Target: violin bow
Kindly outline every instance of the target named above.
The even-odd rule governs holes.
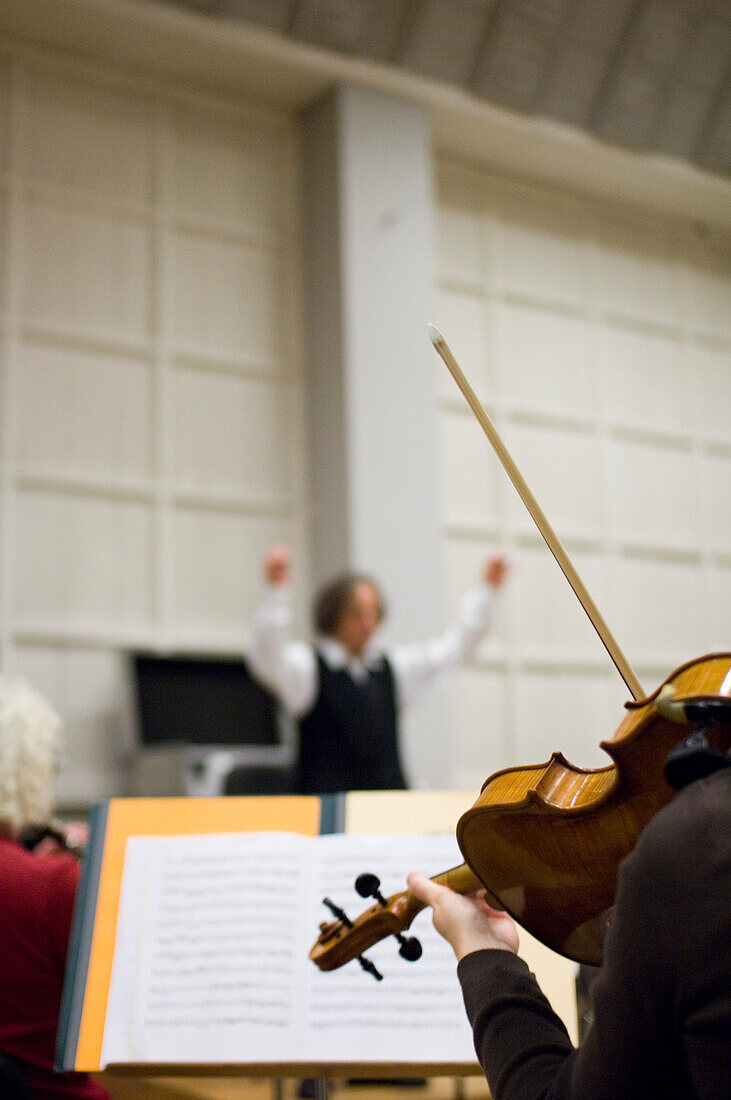
[[[444,362],[464,396],[539,530],[543,538],[580,602],[619,673],[635,701],[646,696],[642,686],[577,572],[566,551],[547,519],[451,351],[442,333],[430,323],[428,329],[433,346]]]

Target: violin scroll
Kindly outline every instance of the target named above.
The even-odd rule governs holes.
[[[334,970],[357,957],[364,969],[374,972],[373,964],[363,958],[363,952],[390,935],[394,935],[399,943],[399,953],[406,961],[416,961],[423,953],[418,939],[403,935],[425,904],[406,891],[384,898],[380,891],[380,880],[374,874],[363,874],[356,881],[356,890],[364,897],[376,897],[375,903],[353,921],[327,898],[323,901],[338,919],[320,924],[320,934],[308,957],[323,971]],[[460,893],[468,893],[484,888],[467,865],[463,864],[434,877],[434,881],[447,886]]]

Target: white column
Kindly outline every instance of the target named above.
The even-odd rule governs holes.
[[[372,573],[382,585],[391,609],[383,638],[396,642],[419,640],[440,632],[445,625],[436,400],[437,365],[426,327],[433,317],[432,200],[432,154],[427,114],[419,105],[345,85],[334,90],[310,109],[305,120],[304,182],[306,351],[313,502],[313,585],[350,567]],[[404,719],[402,734],[407,767],[413,783],[439,787],[449,774],[439,688]]]

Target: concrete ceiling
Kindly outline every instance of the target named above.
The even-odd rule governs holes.
[[[731,0],[164,0],[172,7],[193,10],[224,26],[227,21],[263,28],[292,41],[426,77],[528,117],[552,119],[629,149],[665,154],[719,175],[731,175]]]

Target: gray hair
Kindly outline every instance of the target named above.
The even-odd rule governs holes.
[[[53,778],[62,725],[61,719],[46,701],[24,680],[18,677],[0,675],[0,823],[15,832],[28,825],[47,822],[51,814],[53,799]]]
[[[378,584],[368,575],[357,573],[344,573],[334,578],[317,593],[313,606],[313,621],[315,630],[318,634],[330,637],[337,631],[341,617],[346,610],[357,586],[363,584],[369,586],[376,594],[379,606],[379,623],[384,620],[386,613],[386,604]]]

